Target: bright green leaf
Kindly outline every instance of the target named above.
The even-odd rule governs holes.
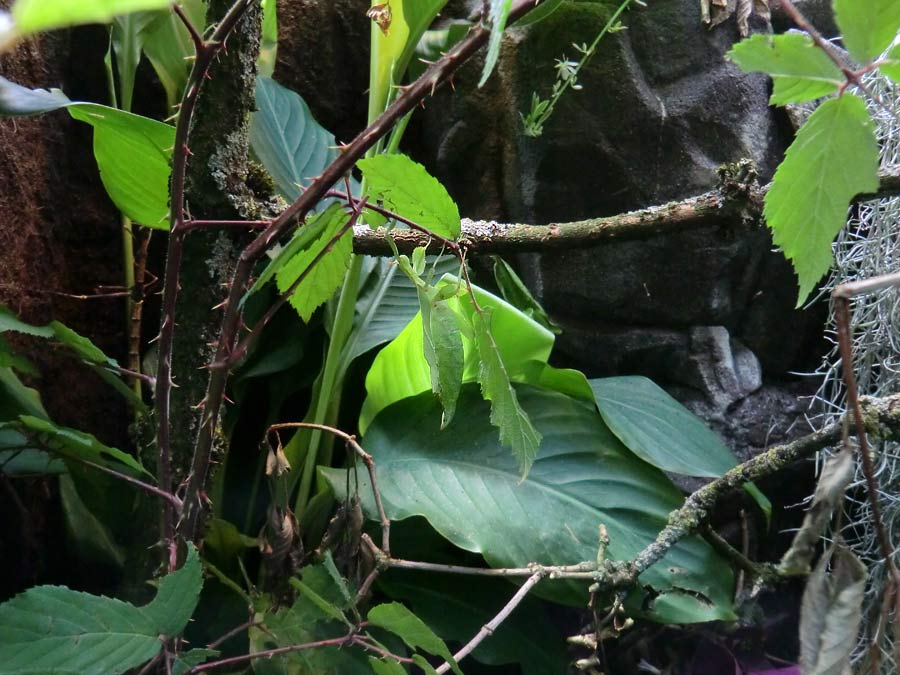
[[[24,322],[3,305],[0,305],[0,333],[10,331],[43,338],[49,338],[54,336],[54,331],[51,325],[43,326],[35,326]]]
[[[486,83],[495,66],[499,56],[502,36],[512,4],[512,0],[489,0],[489,20],[491,31],[486,59],[478,86],[480,88]]]
[[[834,12],[844,45],[855,59],[863,65],[880,56],[891,44],[900,30],[900,4],[895,0],[834,0]]]
[[[832,93],[846,81],[841,71],[822,50],[817,47],[805,33],[790,32],[782,35],[755,34],[737,44],[728,52],[727,57],[736,63],[744,72],[763,71],[772,77],[774,86],[770,102],[776,105],[814,100]]]
[[[532,25],[537,23],[548,17],[558,9],[562,3],[562,0],[542,0],[538,6],[530,11],[515,23],[515,27],[522,27]]]
[[[604,420],[610,429],[627,447],[644,460],[665,471],[691,476],[719,477],[737,464],[732,452],[708,426],[652,381],[644,377],[629,376],[590,380],[597,405]]]
[[[270,78],[259,76],[256,83],[256,98],[257,110],[251,117],[249,136],[252,150],[272,177],[278,190],[285,199],[292,201],[298,197],[302,186],[306,186],[324,170],[337,156],[338,152],[334,136],[318,124],[304,100],[296,93],[282,86]]]
[[[371,156],[356,163],[364,175],[369,190],[373,197],[382,201],[387,208],[444,238],[455,239],[459,236],[461,229],[459,212],[457,206],[441,183],[427,172],[422,165],[401,154]]]
[[[609,560],[629,560],[655,539],[666,524],[671,511],[682,506],[683,497],[662,472],[635,457],[609,431],[592,404],[523,385],[516,388],[519,399],[542,437],[541,450],[525,482],[511,453],[499,443],[490,419],[489,405],[481,399],[475,386],[463,387],[454,420],[445,431],[440,430],[441,409],[430,393],[396,403],[380,413],[364,436],[363,445],[376,459],[376,473],[387,516],[394,521],[422,514],[438,532],[460,548],[482,554],[492,567],[519,567],[535,562],[558,565],[596,560],[598,524],[604,523],[610,535]],[[735,618],[732,609],[733,577],[730,568],[697,536],[682,540],[664,559],[641,574],[640,582],[661,594],[650,600],[638,588],[628,602],[631,610],[660,621],[685,623]],[[580,607],[587,599],[587,582],[555,581],[537,586],[537,594]],[[348,486],[344,470],[319,468],[340,499]],[[359,494],[370,517],[375,514],[365,470],[358,471]]]
[[[845,94],[838,98],[825,101],[810,117],[800,130],[775,175],[772,186],[766,195],[764,215],[773,232],[774,242],[792,262],[799,279],[799,307],[831,265],[832,259],[831,244],[836,234],[846,224],[848,204],[856,194],[877,191],[879,152],[872,123],[864,102],[856,96]]]
[[[541,435],[534,427],[528,415],[521,407],[496,343],[491,328],[492,309],[485,308],[474,318],[475,338],[481,365],[479,379],[484,398],[491,402],[491,423],[499,429],[501,442],[511,448],[518,463],[523,479],[527,476],[537,454],[541,439]]]
[[[393,341],[381,350],[370,368],[366,378],[367,397],[360,415],[360,428],[363,433],[378,412],[393,402],[431,390],[430,369],[424,358],[423,332],[421,313],[417,313]],[[513,381],[530,381],[539,375],[535,362],[546,364],[553,346],[554,336],[541,325],[495,295],[473,285],[473,291],[479,306],[491,309],[493,335],[505,368]],[[471,335],[462,335],[465,365],[462,382],[473,382],[478,379],[480,371],[478,352]],[[452,298],[446,301],[456,312],[474,322],[471,299],[467,296],[462,298]],[[450,285],[457,287],[460,279],[446,274],[437,286]]]
[[[378,626],[397,635],[412,649],[422,649],[431,654],[437,655],[449,662],[454,673],[462,674],[445,643],[420,619],[402,604],[395,602],[377,605],[368,612],[367,619],[371,625]]]
[[[169,125],[119,110],[92,104],[76,103],[67,107],[71,116],[94,127],[94,154],[100,170],[101,179],[110,197],[121,212],[135,222],[152,228],[168,229],[170,160],[174,141],[174,128]]]
[[[276,0],[262,0],[263,19],[262,24],[262,31],[260,43],[260,53],[258,61],[259,74],[266,77],[271,77],[274,71],[277,57],[278,35],[277,4]]]
[[[123,673],[152,659],[164,645],[159,636],[172,636],[182,632],[196,605],[202,583],[202,574],[196,549],[189,544],[187,560],[181,569],[161,579],[156,599],[142,608],[119,600],[70,590],[64,587],[52,586],[35,587],[0,605],[0,660],[4,672],[9,675],[47,673]]]
[[[392,0],[391,5],[391,24],[387,31],[381,30],[373,20],[371,30],[371,46],[369,94],[369,112],[368,117],[370,121],[384,110],[393,85],[400,84],[411,57],[422,35],[432,22],[448,0]]]
[[[144,10],[163,8],[171,4],[171,0],[17,0],[13,5],[10,12],[15,23],[14,29],[19,36],[79,24],[108,22],[118,15]]]
[[[307,246],[290,257],[276,272],[276,282],[280,293],[291,291],[290,302],[304,321],[308,322],[316,308],[329,299],[340,286],[352,254],[352,228],[347,227],[350,216],[336,203],[314,219],[322,224],[316,226],[317,236]]]

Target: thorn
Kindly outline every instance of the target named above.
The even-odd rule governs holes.
[[[223,308],[228,305],[228,299],[226,298],[221,302],[211,308],[211,311],[215,311]]]
[[[158,333],[156,336],[149,340],[148,344],[151,344],[158,341],[161,337],[161,333]]]
[[[191,407],[192,410],[196,411],[205,409],[206,402],[206,398],[205,397],[202,399],[196,404],[192,406]]]
[[[185,153],[189,156],[192,157],[194,156],[192,152],[187,145],[188,144],[183,144],[182,148]]]
[[[229,404],[234,405],[234,403],[227,395],[223,394],[223,400]]]

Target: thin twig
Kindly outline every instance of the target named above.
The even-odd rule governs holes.
[[[534,586],[538,584],[544,577],[544,571],[537,571],[528,578],[508,602],[491,621],[484,625],[475,636],[454,655],[454,661],[459,662],[478,647],[486,638],[490,637],[524,599]],[[448,672],[451,668],[450,662],[446,662],[435,670],[440,674]]]
[[[260,658],[271,658],[277,656],[305,650],[331,646],[342,646],[352,643],[355,633],[350,633],[342,637],[322,640],[272,649],[230,657],[197,665],[187,672],[190,674],[207,671],[219,668],[241,664]]]
[[[207,645],[207,649],[215,649],[225,642],[243,631],[253,627],[261,625],[260,621],[252,619],[244,623],[231,629],[218,638]]]

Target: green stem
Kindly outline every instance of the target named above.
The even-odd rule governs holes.
[[[135,286],[134,230],[132,220],[123,214],[121,219],[122,241],[123,282],[127,293],[126,300],[126,333],[128,340],[129,363],[128,368],[140,374],[141,370],[140,358],[135,363],[131,357],[133,334],[134,327],[133,322],[134,300],[131,294]],[[132,381],[132,388],[138,397],[142,396],[141,380],[135,377]]]
[[[342,351],[352,328],[363,258],[359,256],[353,256],[340,293],[333,323],[322,375],[321,387],[315,403],[313,422],[317,424],[325,424],[329,415],[329,410],[334,408],[333,401],[340,396],[340,385],[337,381]],[[313,429],[310,434],[309,443],[294,509],[295,513],[302,514],[309,499],[312,480],[319,457],[322,434],[320,429]]]

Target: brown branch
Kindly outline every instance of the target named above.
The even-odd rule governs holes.
[[[472,254],[507,254],[579,248],[614,241],[640,239],[704,227],[751,221],[762,221],[763,198],[771,185],[738,191],[717,189],[688,199],[617,215],[572,222],[539,225],[498,223],[491,221],[462,220],[462,233],[458,241],[459,247]],[[414,229],[392,229],[391,236],[400,252],[408,254],[417,247],[426,246],[429,253],[438,253],[445,242],[418,226]],[[385,236],[386,229],[357,226],[354,230],[354,252],[371,255],[390,256],[394,253]],[[881,173],[879,190],[875,193],[857,195],[855,202],[900,195],[900,173]],[[343,194],[333,190],[335,197]],[[375,209],[386,215],[384,209]],[[409,223],[401,218],[399,222]]]
[[[175,329],[175,312],[179,288],[181,267],[184,250],[185,196],[185,182],[188,158],[191,154],[188,145],[191,123],[200,89],[208,74],[208,70],[227,37],[252,0],[238,0],[219,24],[209,41],[202,41],[194,30],[193,35],[197,49],[194,61],[181,102],[176,126],[172,165],[170,223],[163,291],[161,327],[159,335],[157,385],[155,402],[157,453],[157,479],[162,490],[171,494],[172,488],[170,421],[171,391],[173,386],[172,373],[172,357]],[[162,539],[169,556],[168,565],[170,571],[174,570],[177,560],[174,538],[176,525],[171,510],[167,504],[162,517]]]
[[[341,646],[353,643],[355,634],[351,633],[341,637],[322,640],[272,649],[230,657],[197,665],[189,670],[189,674],[199,673],[219,668],[241,664],[260,658],[271,658],[277,656],[310,649],[331,646]]]
[[[404,88],[392,104],[349,144],[343,147],[341,153],[282,214],[241,253],[225,301],[222,326],[213,363],[225,364],[233,348],[240,325],[241,312],[240,301],[246,289],[256,262],[323,198],[328,190],[350,171],[361,157],[393,128],[396,123],[445,82],[478,50],[487,42],[491,31],[475,25],[465,37],[440,59],[431,65],[418,80]],[[199,525],[204,506],[202,497],[208,472],[212,448],[228,375],[228,368],[220,365],[210,369],[210,376],[203,404],[203,411],[185,496],[185,515],[178,527],[186,540],[195,541],[199,535]],[[515,0],[509,14],[510,24],[535,7],[535,0]]]

